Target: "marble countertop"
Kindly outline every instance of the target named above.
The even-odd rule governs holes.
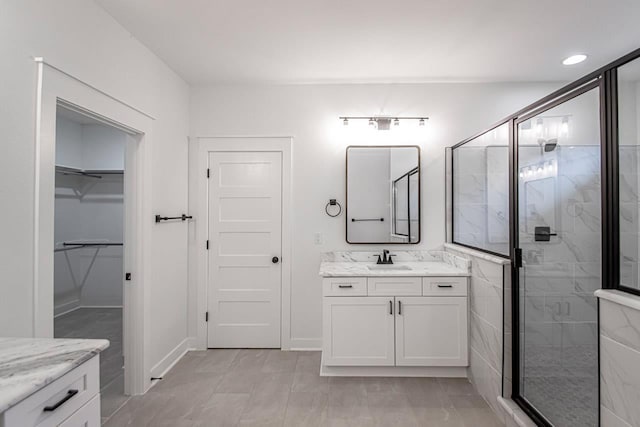
[[[340,251],[323,253],[319,271],[319,275],[323,277],[353,277],[357,276],[382,277],[401,276],[405,277],[430,276],[436,277],[441,276],[470,276],[470,262],[460,257],[441,251],[415,251],[395,250],[390,252],[394,255],[394,262],[390,269],[381,268],[372,269],[368,268],[377,264],[371,260],[376,258],[379,253],[370,251]],[[399,266],[409,267],[406,269],[392,269]]]
[[[0,414],[88,360],[108,347],[110,342],[105,340],[71,339],[21,338],[0,338]]]
[[[407,262],[398,262],[393,264],[393,266],[406,266],[411,268],[407,270],[377,269],[374,270],[367,268],[376,264],[372,262],[331,262],[325,261],[321,263],[319,274],[324,277],[338,277],[361,276],[374,277],[397,276],[401,276],[405,277],[410,276],[470,276],[469,271],[441,261]]]

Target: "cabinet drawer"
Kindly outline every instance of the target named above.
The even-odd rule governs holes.
[[[99,393],[99,355],[94,357],[53,382],[8,410],[4,414],[4,426],[9,427],[15,426],[26,427],[31,427],[35,426],[42,427],[57,426],[82,407]]]
[[[467,277],[423,277],[422,291],[424,296],[467,296],[467,284],[468,280]]]
[[[355,277],[341,278],[335,277],[337,278],[327,278],[323,279],[323,296],[367,296],[367,291],[366,278],[362,277]]]
[[[421,279],[418,277],[371,277],[367,279],[368,296],[420,296],[422,291],[421,286]]]
[[[100,396],[99,394],[73,414],[59,425],[59,427],[100,427],[101,423],[100,404]]]

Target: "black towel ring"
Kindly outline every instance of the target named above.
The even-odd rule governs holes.
[[[327,215],[331,217],[335,217],[339,216],[342,212],[342,206],[338,203],[336,199],[330,199],[326,206],[325,207],[325,211]],[[332,214],[328,211],[330,206],[338,206],[339,210],[336,214]]]

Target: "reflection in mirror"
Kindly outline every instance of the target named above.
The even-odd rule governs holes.
[[[420,174],[419,167],[420,155],[418,146],[359,146],[347,147],[347,168],[346,239],[348,243],[407,243],[418,243],[420,239]]]

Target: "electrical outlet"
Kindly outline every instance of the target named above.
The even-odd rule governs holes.
[[[314,235],[314,242],[316,245],[320,245],[323,244],[323,234],[320,232],[316,232]]]

